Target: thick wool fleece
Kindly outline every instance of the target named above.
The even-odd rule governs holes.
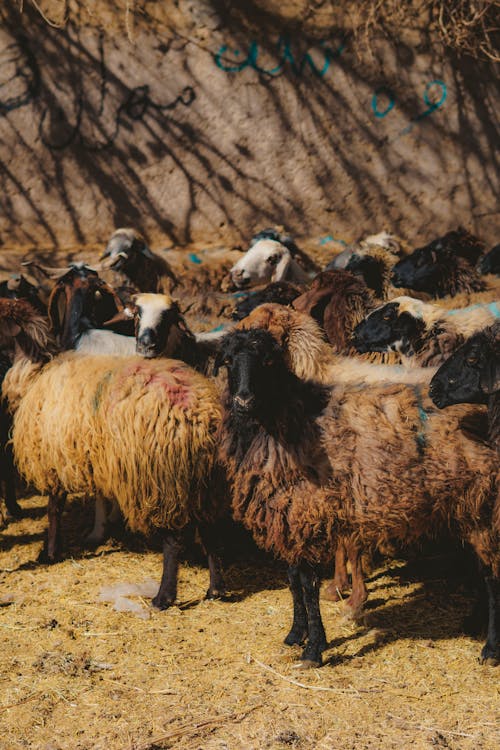
[[[181,528],[192,518],[212,517],[216,498],[206,499],[206,488],[213,461],[216,433],[220,420],[220,406],[215,387],[204,377],[182,362],[170,360],[143,360],[137,357],[84,356],[72,353],[59,356],[27,378],[27,387],[14,418],[13,443],[17,465],[23,476],[43,493],[84,492],[116,499],[130,527],[134,530],[148,532],[153,528]],[[12,368],[13,380],[19,386],[16,370],[30,368],[20,363]],[[6,379],[4,391],[9,398],[9,384]]]

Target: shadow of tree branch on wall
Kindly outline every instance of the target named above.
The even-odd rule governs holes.
[[[353,235],[386,227],[404,234],[436,234],[461,222],[481,231],[483,211],[491,221],[498,178],[498,124],[493,105],[497,91],[490,66],[447,57],[428,46],[428,69],[423,70],[417,53],[404,47],[373,46],[379,57],[371,67],[359,62],[339,35],[323,41],[283,36],[278,29],[265,29],[258,40],[251,40],[244,29],[236,25],[218,30],[203,48],[186,41],[181,45],[145,36],[131,46],[128,41],[69,24],[64,31],[50,28],[29,9],[20,17],[16,7],[9,5],[1,11],[7,52],[0,54],[0,229],[3,243],[83,243],[105,238],[112,227],[128,224],[177,246],[210,235],[242,240],[264,225],[280,222],[299,235],[317,234],[336,222]]]

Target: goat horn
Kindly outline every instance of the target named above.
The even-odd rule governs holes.
[[[46,266],[40,264],[35,261],[24,261],[20,264],[23,266],[27,266],[37,268],[49,278],[54,279],[59,279],[71,270],[71,265],[63,268],[50,267]]]
[[[108,320],[103,323],[104,326],[108,326],[120,322],[125,322],[129,321],[134,318],[134,312],[129,308],[125,307],[124,309],[115,314],[112,318]]]

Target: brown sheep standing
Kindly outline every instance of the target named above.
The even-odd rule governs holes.
[[[282,351],[268,331],[250,330],[229,333],[222,344],[219,362],[228,369],[219,459],[226,468],[231,485],[234,516],[250,530],[258,544],[287,562],[295,615],[291,630],[285,641],[289,645],[307,643],[302,655],[303,666],[318,666],[327,643],[319,607],[319,564],[329,561],[338,535],[347,539],[357,552],[393,540],[408,544],[447,529],[472,547],[497,584],[500,573],[500,522],[496,453],[463,430],[463,421],[475,419],[477,410],[461,406],[444,413],[435,409],[426,395],[413,387],[394,385],[367,390],[343,386],[327,388],[299,380],[287,366]],[[500,656],[499,631],[490,630],[490,636],[482,651],[482,661],[498,663]],[[499,618],[499,601],[490,606],[490,619]]]

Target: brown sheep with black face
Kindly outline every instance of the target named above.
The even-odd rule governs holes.
[[[293,625],[285,641],[289,645],[307,642],[302,657],[305,666],[318,665],[327,643],[319,609],[319,580],[317,566],[330,560],[337,539],[347,539],[356,552],[395,540],[406,545],[446,530],[473,547],[495,585],[490,602],[490,632],[481,657],[484,662],[498,663],[500,659],[498,581],[500,574],[500,520],[496,454],[463,426],[479,417],[475,408],[458,406],[445,413],[435,409],[424,390],[399,384],[367,388],[343,385],[328,387],[300,380],[290,370],[283,352],[270,332],[252,329],[230,333],[222,344],[219,361],[228,371],[219,459],[227,471],[232,490],[233,514],[251,531],[257,543],[288,563],[294,609]]]

